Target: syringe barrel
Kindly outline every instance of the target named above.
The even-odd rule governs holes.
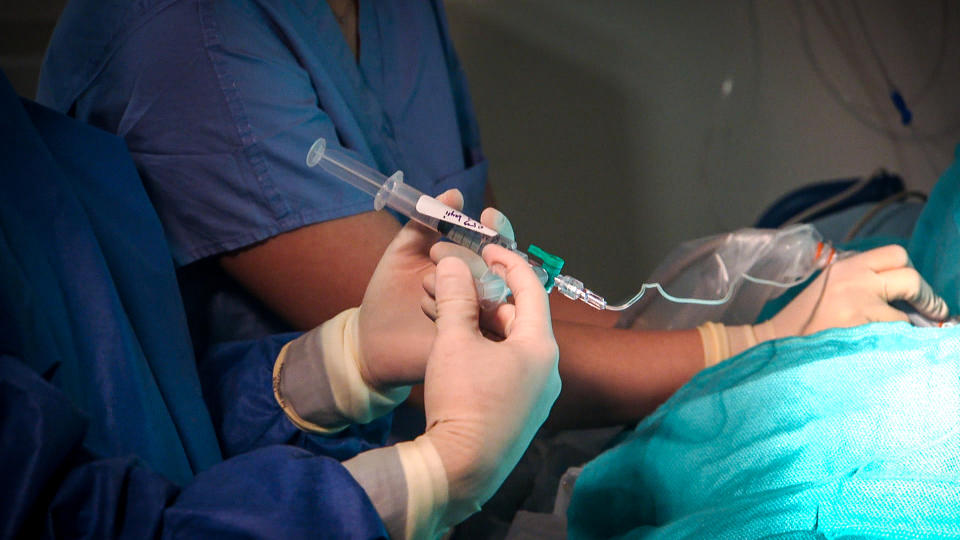
[[[377,195],[388,178],[376,170],[350,157],[341,151],[334,148],[328,148],[325,139],[321,138],[316,141],[308,152],[307,163],[310,167],[317,166],[334,176],[373,196]]]
[[[445,205],[403,182],[403,174],[399,171],[388,179],[376,195],[374,206],[378,210],[386,206],[442,234],[450,240],[479,254],[487,244],[496,244],[512,250],[516,250],[516,242],[481,224],[457,210]]]
[[[487,244],[497,244],[527,257],[524,253],[518,251],[516,242],[483,225],[479,222],[423,193],[403,181],[403,173],[398,171],[389,177],[334,148],[328,148],[325,139],[319,138],[308,151],[306,162],[309,167],[318,166],[330,174],[373,196],[375,210],[389,208],[440,233],[450,240],[479,254]],[[485,275],[477,280],[479,298],[485,307],[501,303],[510,292],[503,280],[488,270]],[[538,266],[532,265],[544,286],[547,281],[546,272]]]
[[[381,210],[386,206],[435,230],[436,224],[430,220],[420,216],[416,209],[417,202],[425,194],[404,182],[402,171],[397,171],[384,182],[381,188],[375,193],[374,206],[376,210]]]
[[[479,254],[487,244],[494,243],[516,251],[516,242],[500,235],[494,230],[484,226],[461,212],[443,204],[404,182],[402,172],[398,171],[388,178],[376,170],[354,159],[338,149],[327,147],[326,140],[319,137],[307,152],[306,163],[309,167],[318,166],[330,174],[373,196],[375,209],[380,210],[387,207],[442,234],[452,241]]]

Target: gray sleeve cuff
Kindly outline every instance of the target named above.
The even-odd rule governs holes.
[[[406,538],[408,501],[408,488],[398,450],[392,446],[364,452],[344,462],[344,466],[365,491],[379,514],[391,538],[400,539]]]
[[[397,387],[384,392],[379,392],[367,386],[361,374],[358,340],[358,308],[351,308],[287,344],[280,353],[275,364],[273,386],[276,399],[292,422],[302,430],[321,433],[334,433],[352,423],[365,424],[389,412],[409,395],[410,387]]]
[[[275,394],[281,406],[290,418],[299,428],[307,431],[332,433],[343,429],[350,423],[337,407],[332,388],[322,356],[321,332],[311,331],[287,344],[281,352],[275,367],[274,380]]]

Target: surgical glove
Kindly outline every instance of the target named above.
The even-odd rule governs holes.
[[[408,385],[423,380],[426,362],[436,331],[435,324],[420,310],[421,282],[435,267],[428,254],[431,245],[439,239],[439,234],[411,221],[405,225],[388,247],[373,275],[360,308],[348,310],[288,344],[280,354],[274,368],[274,391],[276,399],[293,423],[304,430],[319,432],[337,431],[352,423],[366,423],[389,411],[410,394]],[[438,196],[439,200],[452,207],[462,208],[462,195],[455,189]]]
[[[854,326],[872,322],[908,321],[905,313],[891,306],[890,302],[901,300],[910,304],[921,314],[933,320],[944,320],[949,314],[945,301],[934,293],[930,286],[911,265],[906,250],[900,246],[889,245],[843,258],[830,265],[796,298],[771,320],[758,326],[756,330],[759,337],[765,338],[812,334],[829,328]]]
[[[408,385],[423,381],[427,361],[436,333],[436,325],[421,311],[422,283],[425,276],[433,273],[435,266],[429,255],[430,249],[440,238],[440,234],[410,220],[388,247],[373,275],[363,298],[359,316],[359,366],[364,379],[372,387],[384,390],[400,385]],[[463,207],[463,196],[454,188],[437,197],[440,202],[457,209]]]
[[[528,264],[520,257],[498,246],[487,246],[484,251],[484,261],[506,279],[514,294],[515,304],[503,304],[496,308],[505,339],[493,342],[483,336],[479,327],[479,305],[470,273],[465,263],[454,256],[438,262],[435,282],[438,335],[427,366],[424,395],[427,431],[412,443],[435,449],[442,463],[448,483],[449,502],[443,510],[438,509],[440,528],[455,524],[477,510],[497,489],[515,465],[546,418],[560,390],[557,346],[553,337],[546,293]],[[429,462],[429,451],[426,457],[419,461]]]
[[[848,327],[874,322],[908,321],[905,313],[891,306],[890,302],[899,300],[907,302],[921,314],[932,320],[944,320],[949,314],[945,301],[934,293],[930,286],[911,265],[905,249],[896,245],[889,245],[843,258],[831,264],[791,302],[769,321],[755,325],[725,327],[717,323],[707,323],[698,327],[704,346],[705,365],[710,366],[759,343],[783,337],[812,334],[829,328]]]
[[[432,247],[430,253],[431,258],[435,263],[443,258],[454,256],[466,262],[473,276],[477,281],[483,278],[490,277],[487,266],[480,255],[467,248],[451,242],[439,242]],[[512,225],[507,217],[497,209],[488,206],[481,214],[480,221],[483,225],[497,231],[501,236],[512,240],[515,238]],[[481,297],[481,308],[485,311],[492,311],[496,306],[496,302],[486,302]],[[498,286],[503,286],[502,282],[497,286],[493,287],[497,290],[501,290]],[[496,281],[500,280],[493,275]]]

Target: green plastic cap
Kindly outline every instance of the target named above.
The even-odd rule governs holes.
[[[547,252],[536,245],[531,244],[527,251],[528,255],[535,257],[540,261],[542,268],[546,271],[548,278],[545,287],[548,293],[552,289],[555,279],[560,273],[565,263],[563,259]]]

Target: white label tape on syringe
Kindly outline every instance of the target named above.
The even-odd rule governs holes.
[[[423,195],[418,200],[416,204],[416,210],[421,214],[470,229],[492,237],[498,234],[496,231],[483,225],[478,221],[456,210],[449,207],[429,196]]]

